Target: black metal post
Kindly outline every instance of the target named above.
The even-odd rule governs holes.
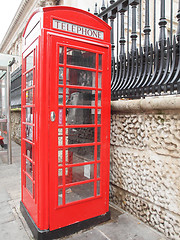
[[[176,37],[177,35],[177,40],[179,44],[180,42],[180,0],[179,1],[178,12],[177,16],[178,22],[177,34]]]
[[[144,31],[145,38],[144,43],[144,47],[145,49],[150,48],[150,31],[151,33],[149,18],[149,9],[150,11],[149,6],[149,0],[146,0],[145,7],[145,26],[143,31]]]
[[[160,47],[163,43],[165,47],[166,43],[166,35],[165,31],[167,22],[165,16],[165,0],[161,0],[161,15],[159,23],[160,27],[159,43]]]
[[[155,48],[156,40],[156,0],[154,0],[154,46]]]
[[[131,50],[134,51],[136,51],[136,43],[137,39],[136,24],[136,13],[137,5],[138,3],[134,1],[134,3],[133,1],[130,5],[132,6],[132,32],[131,36],[132,42],[132,46]]]
[[[120,10],[121,22],[121,30],[120,33],[121,31],[120,39],[119,43],[120,41],[120,55],[124,55],[125,53],[125,41],[126,43],[125,37],[124,22],[125,10],[123,9]]]

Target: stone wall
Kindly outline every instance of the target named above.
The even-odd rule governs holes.
[[[21,144],[21,110],[17,109],[15,110],[11,110],[11,139],[16,142],[16,143]]]
[[[110,200],[118,206],[136,216],[141,220],[163,233],[172,239],[180,239],[180,97],[162,97],[158,98],[137,100],[121,100],[112,102],[111,140],[110,192]]]

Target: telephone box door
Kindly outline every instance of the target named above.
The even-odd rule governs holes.
[[[49,79],[49,90],[50,88],[49,101],[50,104],[49,113],[49,193],[50,199],[49,204],[50,226],[50,230],[52,230],[104,214],[109,210],[108,204],[109,186],[109,156],[110,96],[110,83],[106,82],[105,79],[110,73],[110,69],[108,68],[109,48],[97,45],[93,42],[89,43],[76,39],[69,39],[65,37],[49,34],[47,39],[50,44],[48,47],[50,61],[47,68]]]

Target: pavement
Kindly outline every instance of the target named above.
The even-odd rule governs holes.
[[[20,196],[21,192],[20,181],[20,153],[21,147],[13,142],[12,145],[12,149],[13,163],[10,165],[8,165],[7,160],[7,154],[0,154],[0,240],[34,240],[33,236],[27,224],[20,211]],[[165,236],[148,226],[133,216],[111,204],[110,207],[111,215],[111,219],[107,222],[77,233],[62,239],[77,240],[143,240],[168,240]]]

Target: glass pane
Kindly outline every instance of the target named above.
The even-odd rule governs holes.
[[[66,168],[66,172],[68,172],[68,175],[66,177],[66,184],[77,182],[85,181],[86,180],[93,179],[94,177],[94,164],[87,164],[89,165],[78,166],[74,167]]]
[[[26,91],[26,105],[32,105],[33,103],[33,89],[29,89],[31,90]]]
[[[90,87],[95,87],[95,72],[82,70],[78,69],[72,69],[68,68],[67,71],[66,82],[67,80],[66,84],[69,85],[85,86]]]
[[[32,181],[29,179],[30,178],[26,176],[26,187],[32,195],[33,191],[31,190],[33,190],[33,186]]]
[[[67,48],[67,64],[72,65],[81,66],[86,67],[95,68],[96,62],[96,53],[88,52],[83,50],[79,50],[70,48]]]
[[[66,203],[69,203],[80,200],[92,197],[94,196],[94,182],[92,182],[88,183],[74,186],[71,187],[66,189]]]
[[[58,146],[62,146],[63,144],[63,137],[62,136],[58,136]]]
[[[66,163],[71,164],[85,163],[87,162],[94,161],[94,146],[85,146],[81,147],[75,147],[69,148],[66,150],[68,157],[69,161]]]
[[[31,140],[29,141],[33,141],[33,127],[28,125],[26,125],[26,139]]]
[[[62,64],[63,64],[64,60],[64,47],[59,47],[59,63]]]
[[[102,88],[102,73],[98,73],[98,88]]]
[[[99,54],[99,69],[102,70],[102,54]]]
[[[68,136],[66,138],[66,144],[76,144],[80,143],[78,144],[85,143],[93,143],[94,141],[94,128],[69,128],[68,131]]]
[[[33,111],[32,108],[33,107],[27,107],[26,110],[26,122],[33,123],[33,112],[31,111]]]
[[[58,135],[63,135],[63,130],[64,129],[60,128],[58,130]]]
[[[26,74],[26,88],[31,87],[33,84],[33,70],[29,72]]]
[[[27,71],[32,68],[33,68],[33,52],[27,56],[26,59],[26,71]]]
[[[100,163],[97,163],[97,178],[100,178]]]
[[[62,185],[63,183],[63,176],[62,178],[63,174],[63,169],[61,168],[59,169],[58,170],[58,186]]]
[[[62,166],[63,162],[63,151],[62,150],[58,150],[58,165],[61,166]]]
[[[67,108],[66,123],[68,125],[73,125],[90,124],[94,124],[94,109],[90,109],[74,108]]]
[[[68,90],[67,88],[68,92],[68,99],[66,103],[68,105],[75,105],[80,106],[78,105],[91,106],[95,106],[95,90],[76,89],[69,88]]]
[[[63,84],[63,67],[59,67],[59,84]]]
[[[97,181],[97,196],[101,195],[100,194],[100,181]]]
[[[99,126],[97,129],[97,141],[100,142],[101,140],[101,128]]]
[[[97,119],[98,124],[101,124],[101,109],[98,109],[98,121]]]
[[[63,109],[61,107],[59,110],[58,123],[60,125],[64,124],[63,123]]]
[[[63,88],[59,88],[58,95],[58,103],[59,105],[63,105]]]
[[[98,145],[97,148],[97,160],[100,160],[101,149],[101,145]]]
[[[62,205],[63,194],[62,189],[58,189],[58,205]]]
[[[28,160],[26,158],[26,171],[32,178],[33,176],[33,168],[32,163]]]
[[[28,156],[31,160],[32,158],[32,144],[26,142],[26,156]]]
[[[98,91],[98,106],[101,106],[101,91]]]

